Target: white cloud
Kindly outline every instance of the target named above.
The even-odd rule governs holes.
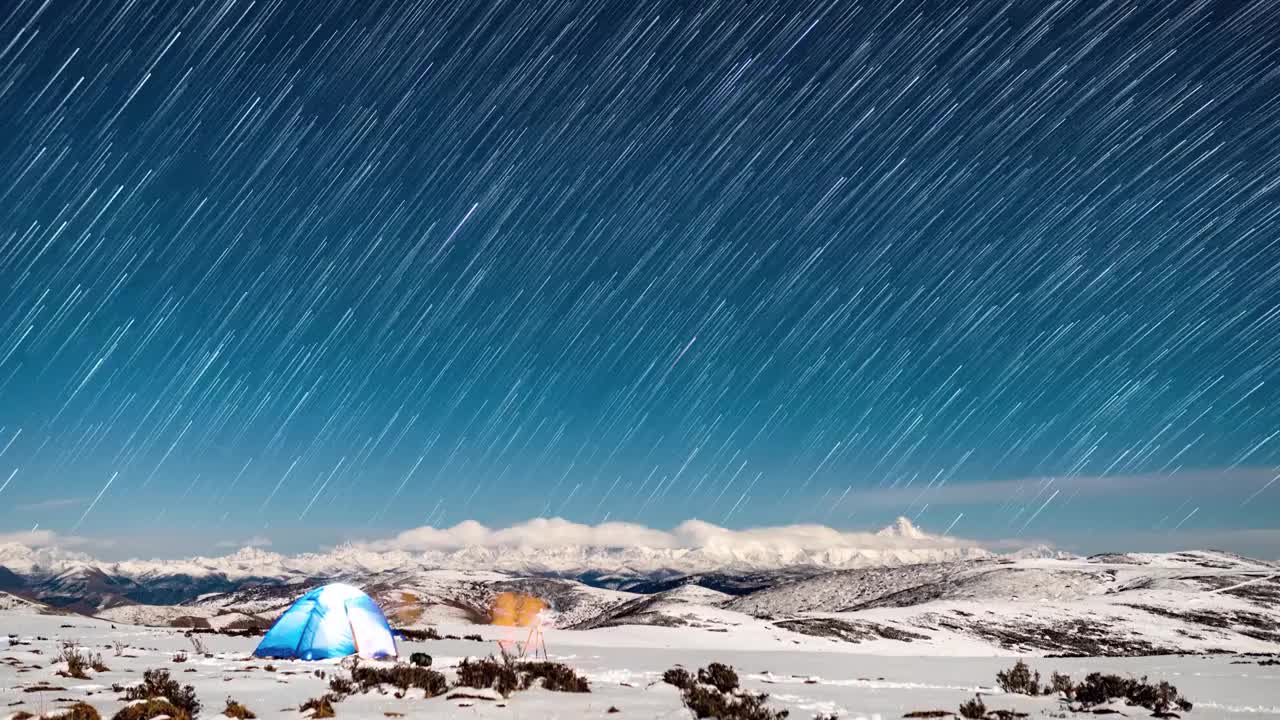
[[[73,536],[64,536],[48,530],[36,530],[5,533],[0,533],[0,545],[13,544],[34,548],[71,547],[86,545],[90,542],[85,538]],[[94,544],[99,546],[111,544],[109,542],[95,541]]]
[[[268,537],[257,535],[241,541],[233,540],[224,540],[216,543],[216,547],[221,548],[252,548],[267,547],[271,546],[272,542]]]
[[[610,522],[594,525],[585,525],[558,518],[537,518],[505,528],[491,529],[471,519],[449,528],[420,527],[402,532],[391,539],[362,543],[372,549],[417,551],[452,550],[467,547],[518,547],[541,548],[572,546],[585,546],[614,548],[645,547],[663,549],[717,548],[820,551],[836,548],[859,548],[864,549],[950,547],[975,545],[968,541],[921,534],[918,538],[865,532],[846,532],[820,525],[792,525],[733,530],[697,520],[687,520],[668,532],[632,523]]]

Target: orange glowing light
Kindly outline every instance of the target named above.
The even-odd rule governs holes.
[[[539,598],[529,595],[513,592],[504,592],[496,596],[493,603],[492,620],[492,625],[515,627],[531,627],[539,623],[539,614],[547,609],[548,605]]]

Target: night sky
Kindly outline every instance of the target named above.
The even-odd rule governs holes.
[[[178,552],[259,534],[290,550],[472,518],[495,527],[537,516],[671,526],[691,516],[733,527],[810,522],[875,528],[901,513],[965,537],[1080,540],[1125,531],[1169,546],[1243,530],[1280,534],[1280,248],[1280,2],[518,2],[290,2],[286,0],[15,0],[0,7],[0,531],[47,530]]]

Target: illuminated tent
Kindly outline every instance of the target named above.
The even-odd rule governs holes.
[[[392,658],[398,655],[392,632],[382,611],[370,597],[357,588],[343,584],[331,584],[312,590],[295,602],[276,622],[263,639],[254,653],[257,657],[310,660],[344,657],[355,654],[368,659]]]

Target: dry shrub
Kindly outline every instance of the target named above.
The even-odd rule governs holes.
[[[698,670],[698,682],[710,685],[723,693],[730,693],[739,688],[739,679],[735,670],[730,666],[720,663],[712,662],[704,669]]]
[[[54,660],[67,663],[67,671],[59,671],[59,675],[76,679],[85,680],[90,679],[86,672],[89,667],[89,660],[74,643],[63,643],[60,651]]]
[[[334,675],[329,682],[329,687],[332,693],[341,696],[345,696],[354,694],[356,688],[353,682],[348,678],[337,675]]]
[[[398,629],[395,632],[403,638],[410,641],[442,640],[441,636],[434,627],[429,627],[424,630]]]
[[[187,662],[188,658],[187,654],[182,651],[177,651],[172,657],[172,662],[179,664]]]
[[[144,672],[144,679],[142,684],[125,689],[124,701],[155,700],[162,700],[180,710],[185,718],[194,718],[198,716],[201,706],[191,685],[181,686],[175,681],[171,679],[168,671],[161,669],[149,669]],[[120,720],[131,720],[129,717]],[[148,715],[139,717],[152,717]]]
[[[785,710],[776,711],[765,706],[767,694],[743,693],[724,693],[712,687],[696,684],[683,692],[684,703],[694,714],[696,718],[715,718],[719,720],[780,720],[787,717],[789,713]]]
[[[338,682],[336,687],[331,680],[331,690],[339,694],[350,694],[339,689],[355,685],[364,693],[381,688],[383,684],[391,685],[399,689],[402,695],[412,688],[423,689],[426,698],[445,694],[449,684],[443,674],[429,669],[398,663],[390,667],[382,667],[362,665],[356,659],[351,666],[352,677],[350,683],[335,677]]]
[[[961,717],[970,720],[980,720],[985,717],[987,710],[980,696],[976,696],[972,700],[966,701],[959,706],[959,713]]]
[[[56,716],[59,720],[102,720],[99,712],[92,706],[84,702],[76,702],[63,713]]]
[[[1018,660],[1010,670],[997,672],[997,683],[1004,692],[1029,695],[1040,695],[1040,676],[1038,672],[1033,673],[1025,662]]]
[[[258,716],[243,705],[231,698],[227,698],[226,703],[226,707],[223,712],[223,715],[229,717],[241,720],[253,720]]]
[[[113,716],[113,720],[151,720],[158,717],[166,716],[172,720],[192,720],[193,716],[183,709],[163,698],[152,698],[125,707]]]
[[[665,671],[662,678],[663,682],[674,686],[679,689],[683,690],[691,687],[694,683],[694,678],[686,669],[677,667],[669,669]]]
[[[302,704],[298,708],[300,712],[312,712],[311,718],[332,718],[336,716],[333,705],[336,700],[334,696],[326,694],[322,696],[308,700]]]
[[[516,671],[521,674],[521,688],[526,689],[530,687],[535,679],[542,678],[542,688],[552,691],[562,692],[585,693],[590,692],[589,682],[565,664],[546,661],[524,661],[516,664]]]
[[[501,661],[490,657],[482,659],[465,659],[457,665],[457,685],[476,688],[492,688],[505,698],[521,687],[521,681],[511,660]]]
[[[1130,704],[1147,708],[1160,715],[1168,714],[1175,709],[1188,712],[1193,708],[1192,703],[1180,695],[1176,687],[1165,681],[1157,683],[1148,683],[1145,677],[1139,679],[1127,678],[1095,672],[1088,675],[1083,682],[1074,687],[1074,698],[1084,708],[1107,703],[1114,699],[1123,699]]]

